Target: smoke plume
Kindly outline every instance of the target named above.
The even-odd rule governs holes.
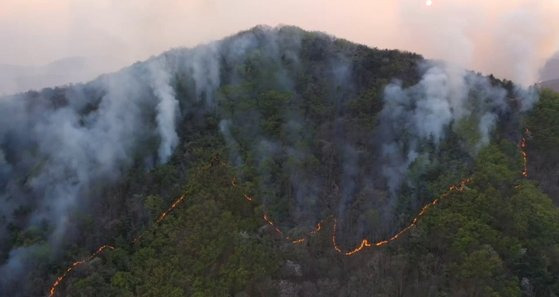
[[[105,65],[94,69],[114,70],[178,45],[191,46],[219,38],[259,24],[277,25],[288,24],[326,32],[373,47],[386,48],[397,48],[419,53],[429,58],[446,60],[466,68],[510,79],[525,85],[535,83],[538,71],[549,57],[559,49],[559,2],[554,0],[474,0],[432,1],[432,6],[426,6],[424,0],[384,0],[380,1],[358,0],[324,2],[320,0],[292,0],[268,2],[264,5],[257,1],[239,0],[234,2],[218,0],[213,1],[201,0],[156,2],[149,0],[129,2],[106,0],[61,0],[54,2],[3,0],[0,6],[0,40],[4,41],[0,56],[0,64],[43,65],[62,58],[73,57],[103,57]],[[6,69],[5,81],[29,80],[29,76],[21,75]],[[14,89],[0,89],[0,94]],[[100,74],[87,71],[90,75]]]
[[[157,113],[156,118],[157,124],[157,128],[161,138],[160,145],[158,151],[160,163],[165,163],[172,153],[178,142],[178,137],[175,128],[178,109],[178,102],[175,98],[175,93],[172,87],[169,85],[170,81],[170,76],[165,70],[165,65],[161,65],[163,60],[152,60],[148,65],[151,75],[151,86],[156,96],[160,100],[156,107]]]
[[[2,254],[8,247],[5,238],[9,223],[23,231],[34,229],[41,229],[53,255],[57,255],[56,250],[72,231],[72,215],[77,208],[87,205],[87,200],[102,194],[103,185],[114,183],[135,163],[146,164],[147,168],[168,160],[178,142],[178,138],[175,129],[178,112],[173,90],[169,83],[170,77],[162,57],[143,65],[135,65],[121,72],[105,76],[89,84],[44,90],[40,93],[29,92],[0,100],[0,179],[2,206],[2,216],[7,220],[1,224]],[[18,249],[0,257],[9,259],[0,268],[0,275],[13,275],[17,281],[20,271],[16,268],[23,265],[18,263],[25,260],[28,265],[36,260],[29,254]],[[22,219],[13,214],[19,210],[30,209],[30,214]],[[159,143],[158,148],[152,151],[148,143]],[[0,288],[7,286],[2,277]],[[31,245],[24,250],[40,247]]]
[[[379,213],[385,230],[393,229],[401,187],[409,182],[409,170],[420,160],[432,160],[449,135],[458,135],[462,151],[473,158],[481,148],[489,143],[496,125],[503,115],[528,110],[538,98],[533,91],[518,88],[512,93],[490,79],[465,70],[455,64],[427,61],[414,54],[365,48],[321,33],[309,33],[293,27],[257,27],[226,39],[190,49],[175,49],[112,74],[105,75],[89,83],[16,95],[0,99],[0,200],[2,204],[0,226],[0,275],[11,274],[13,279],[0,279],[0,293],[13,292],[24,278],[23,267],[33,267],[41,254],[52,260],[60,256],[57,248],[71,237],[75,211],[101,195],[104,188],[116,182],[133,167],[146,170],[167,162],[180,142],[178,128],[187,121],[203,121],[207,115],[213,117],[227,148],[231,162],[240,171],[240,177],[254,183],[257,198],[281,226],[313,226],[321,219],[337,215],[339,228],[354,236],[374,234],[369,218]],[[21,230],[40,229],[44,237],[41,243],[23,246],[9,246],[9,223]],[[377,94],[372,86],[385,85],[384,76],[396,79]],[[361,113],[374,117],[379,110],[377,122],[353,118]],[[383,104],[377,111],[372,107],[377,100]],[[399,58],[413,64],[399,65]]]

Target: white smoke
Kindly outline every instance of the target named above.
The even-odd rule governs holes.
[[[178,114],[178,102],[175,97],[175,92],[170,85],[170,75],[164,68],[163,59],[153,59],[147,66],[150,72],[151,76],[150,82],[156,96],[160,100],[156,107],[157,113],[156,118],[158,130],[161,138],[161,142],[158,151],[159,157],[159,161],[163,163],[167,162],[174,149],[178,143],[178,136],[175,127]]]
[[[193,50],[193,55],[188,60],[187,66],[191,72],[195,85],[197,98],[200,99],[205,100],[206,105],[210,107],[215,107],[215,92],[218,88],[220,83],[219,47],[219,43],[212,43],[207,45],[198,47]]]
[[[419,137],[425,139],[430,139],[437,143],[444,137],[444,129],[453,118],[453,112],[451,109],[451,103],[462,102],[459,100],[455,100],[457,92],[450,83],[449,74],[437,67],[428,70],[421,81],[419,87],[419,92],[421,92],[419,99],[414,102],[415,106],[415,111],[413,114],[414,127],[416,127],[416,132]]]
[[[559,49],[559,20],[557,16],[559,9],[559,1],[534,1],[530,0],[510,1],[494,1],[474,0],[440,1],[425,9],[420,2],[412,3],[403,0],[398,2],[400,31],[405,37],[396,42],[396,47],[407,48],[425,55],[430,58],[441,59],[459,65],[463,68],[474,69],[488,74],[492,73],[511,80],[526,87],[536,82],[538,78],[538,72],[549,58]]]
[[[445,64],[428,64],[425,72],[419,83],[408,88],[403,88],[400,82],[396,82],[388,85],[384,92],[384,106],[381,112],[381,120],[379,128],[385,140],[381,151],[384,159],[383,172],[391,193],[395,194],[405,178],[408,168],[420,154],[418,151],[421,144],[430,143],[436,146],[446,137],[450,128],[463,119],[470,118],[477,122],[478,141],[474,145],[474,153],[489,143],[491,134],[499,114],[509,109],[504,100],[507,92],[500,87],[491,85],[488,79]],[[534,97],[522,96],[520,102],[533,102]]]
[[[180,102],[187,106],[202,102],[210,108],[216,104],[215,91],[222,83],[235,84],[243,77],[226,77],[227,81],[221,81],[220,67],[223,60],[233,71],[253,50],[275,61],[285,59],[296,65],[301,36],[289,40],[277,40],[274,30],[256,30],[236,37],[229,43],[224,42],[188,50],[176,50],[141,64],[137,64],[116,74],[105,76],[90,84],[74,86],[61,90],[48,90],[33,97],[17,96],[0,101],[0,145],[8,144],[0,149],[0,177],[6,172],[18,171],[18,175],[28,174],[27,189],[6,192],[6,200],[30,189],[31,197],[21,196],[30,201],[40,200],[34,211],[30,225],[46,220],[53,225],[53,231],[49,233],[49,243],[54,246],[69,232],[70,213],[82,203],[83,194],[93,193],[96,185],[115,181],[136,162],[133,156],[140,155],[144,164],[162,163],[168,161],[179,141],[176,127],[178,119],[190,110],[183,108],[180,112],[174,84],[187,81],[186,96],[196,102]],[[427,144],[436,147],[443,141],[453,125],[463,119],[472,118],[480,135],[475,151],[488,144],[499,113],[509,108],[505,102],[506,91],[493,85],[486,79],[455,66],[429,64],[423,67],[423,76],[417,85],[406,87],[397,82],[388,85],[384,91],[384,107],[380,115],[380,150],[382,157],[382,173],[386,179],[390,192],[394,196],[405,179],[409,167],[423,154],[422,145]],[[309,136],[303,134],[305,122],[292,109],[281,129],[287,137],[287,145],[266,137],[257,125],[261,115],[252,109],[242,114],[243,138],[249,138],[259,182],[263,188],[271,185],[279,187],[270,167],[284,153],[294,162],[286,166],[299,206],[308,206],[317,202],[322,184],[300,172],[301,164],[311,155],[302,140]],[[360,151],[351,145],[343,143],[344,137],[335,138],[342,152],[342,203],[351,203],[355,193],[360,186]],[[238,166],[243,164],[239,142],[232,131],[233,120],[225,115],[219,121],[219,128],[228,146],[232,162]],[[341,57],[326,70],[339,85],[347,86],[352,69]],[[523,110],[530,108],[537,97],[518,89],[517,93],[521,100]],[[292,84],[287,77],[282,77],[283,66],[277,68],[276,79],[289,88]],[[6,189],[18,188],[15,179],[8,178]],[[288,44],[291,51],[281,57],[279,47]],[[60,94],[49,94],[60,91],[67,102],[55,103]],[[157,149],[149,147],[154,139],[159,140]],[[11,265],[25,257],[19,257],[6,261]],[[272,193],[261,198],[265,202],[274,197]],[[3,266],[0,272],[5,272],[12,266]],[[341,102],[345,97],[334,98]]]
[[[54,251],[66,238],[76,231],[72,216],[79,207],[83,207],[102,193],[98,185],[108,185],[117,180],[136,162],[153,166],[156,162],[163,163],[168,160],[179,141],[176,130],[176,123],[178,116],[178,104],[170,84],[171,76],[161,58],[147,62],[147,67],[135,65],[118,73],[105,76],[87,85],[76,85],[61,89],[47,89],[40,93],[23,94],[0,100],[0,144],[2,148],[0,156],[0,185],[3,189],[2,200],[7,220],[12,220],[12,215],[6,212],[16,207],[33,205],[31,213],[22,230],[47,223],[49,227],[46,234],[49,245]],[[10,253],[6,264],[0,268],[1,275],[29,255],[22,253]],[[147,143],[156,143],[158,139],[159,145],[158,151],[152,151]],[[22,175],[27,180],[23,185],[20,181]],[[144,160],[136,160],[139,155]],[[0,278],[0,288],[4,285]],[[10,175],[2,174],[11,171]]]
[[[489,112],[485,113],[485,115],[484,113],[479,122],[479,131],[481,135],[480,142],[476,145],[476,149],[478,150],[490,143],[490,134],[496,124],[497,116],[496,114]]]
[[[242,158],[240,154],[240,149],[239,144],[233,136],[231,132],[231,120],[227,119],[220,120],[219,127],[220,131],[225,141],[228,148],[230,162],[235,166],[241,166],[243,163]]]

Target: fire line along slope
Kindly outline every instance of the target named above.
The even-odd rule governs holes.
[[[559,97],[553,91],[515,86],[512,82],[485,76],[406,52],[370,48],[325,34],[287,26],[272,28],[260,26],[214,42],[192,48],[177,48],[86,83],[26,92],[0,99],[0,296],[180,296],[430,296],[436,294],[454,296],[552,296],[559,293],[559,212],[548,195],[554,196],[553,175],[559,136],[555,115],[559,112]]]

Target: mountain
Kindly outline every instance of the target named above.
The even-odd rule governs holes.
[[[543,87],[548,88],[557,92],[559,92],[559,79],[553,79],[555,80],[551,80],[540,82],[539,85]]]
[[[507,81],[461,69],[408,52],[370,48],[321,33],[288,26],[273,28],[259,26],[218,41],[193,48],[175,49],[86,83],[17,94],[0,99],[0,273],[0,296],[522,296],[553,296],[559,294],[559,223],[558,198],[559,96],[550,90],[522,89]]]
[[[0,95],[4,95],[22,92],[32,89],[38,90],[44,88],[53,86],[84,82],[91,80],[103,73],[116,70],[113,65],[115,64],[110,57],[69,57],[63,59],[57,60],[45,65],[35,66],[28,66],[4,64],[0,64]]]
[[[549,59],[546,63],[540,73],[540,81],[538,84],[546,88],[549,88],[555,91],[559,92],[559,54],[555,54],[551,59]]]
[[[540,72],[540,81],[546,81],[559,79],[559,52],[552,57],[548,60]]]

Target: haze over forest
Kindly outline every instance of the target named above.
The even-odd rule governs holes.
[[[5,41],[0,50],[0,296],[22,297],[41,296],[146,296],[293,297],[302,296],[432,296],[553,297],[559,295],[559,56],[559,1],[437,1],[255,1],[165,1],[7,0],[0,3],[0,39]]]
[[[130,1],[99,0],[93,1],[59,0],[55,1],[35,0],[27,1],[5,0],[0,3],[0,40],[5,41],[0,49],[0,95],[24,90],[30,86],[37,88],[61,84],[66,81],[87,81],[102,73],[116,70],[174,47],[191,46],[217,39],[260,24],[275,26],[279,24],[297,25],[310,30],[318,30],[373,47],[401,49],[419,53],[428,58],[441,59],[487,74],[491,73],[527,85],[539,80],[539,72],[546,62],[559,48],[559,0],[502,0],[490,1],[478,0],[430,1],[431,5],[422,0],[336,1],[304,0],[271,1],[241,0],[232,2],[219,0],[159,1],[148,0]],[[47,70],[41,66],[71,57],[79,57],[65,67]]]

